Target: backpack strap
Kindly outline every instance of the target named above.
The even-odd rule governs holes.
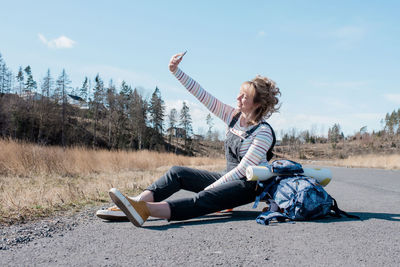
[[[275,133],[273,129],[269,123],[263,121],[261,122],[246,132],[245,139],[249,137],[261,124],[264,124],[270,127],[273,139],[271,145],[270,149],[267,151],[267,155],[266,157],[267,161],[271,160],[274,154],[273,153],[273,149],[276,143],[276,138]],[[233,128],[233,127],[238,120],[241,114],[241,112],[238,112],[238,113],[234,115],[229,125],[229,128]]]
[[[252,209],[257,208],[257,207],[259,203],[262,199],[272,199],[272,198],[269,193],[269,191],[274,183],[274,182],[271,181],[270,183],[265,186],[263,183],[258,180],[257,182],[257,186],[261,188],[265,187],[262,192],[258,195],[257,195],[254,203]]]
[[[269,210],[276,211],[280,211],[279,207],[273,199],[269,192],[272,187],[273,186],[277,184],[283,179],[286,177],[280,176],[275,176],[270,179],[264,183],[259,180],[257,182],[257,187],[262,188],[263,188],[261,193],[257,195],[255,201],[253,205],[253,209],[257,207],[260,201],[265,200],[269,203]],[[269,166],[266,168],[273,169],[271,168],[273,167]]]
[[[360,221],[360,217],[355,215],[348,214],[348,213],[344,211],[339,209],[337,204],[336,200],[332,198],[334,203],[331,208],[332,209],[334,213],[330,215],[340,218],[342,214],[348,218],[359,219]]]
[[[263,124],[268,126],[270,127],[273,139],[270,147],[268,151],[267,152],[267,161],[271,160],[274,154],[273,153],[273,149],[276,143],[276,138],[275,133],[273,129],[269,123],[263,121],[261,122],[252,128],[250,130],[246,131],[246,135],[245,138],[248,138],[259,126]]]
[[[283,222],[288,219],[290,220],[290,218],[286,215],[282,213],[278,212],[270,211],[265,211],[267,212],[263,212],[256,218],[256,222],[260,224],[266,225],[270,225],[269,224],[271,220],[275,219],[280,222]]]
[[[238,113],[234,115],[229,125],[229,128],[233,128],[233,127],[238,120],[241,114],[241,112],[238,112]]]

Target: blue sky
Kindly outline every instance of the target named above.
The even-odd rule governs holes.
[[[8,66],[16,73],[19,66],[31,65],[35,80],[40,82],[49,67],[54,78],[58,76],[64,67],[75,87],[81,85],[85,75],[93,78],[98,72],[106,83],[111,77],[118,86],[123,79],[134,87],[140,87],[144,96],[150,96],[155,86],[159,87],[168,110],[173,107],[180,109],[183,101],[187,101],[191,110],[194,131],[202,133],[206,131],[205,119],[208,113],[197,100],[186,91],[169,72],[167,67],[170,57],[177,52],[188,50],[180,68],[195,79],[208,91],[225,103],[236,105],[236,97],[242,82],[251,79],[258,74],[267,76],[276,81],[282,92],[280,113],[275,114],[268,120],[278,134],[291,128],[313,130],[317,135],[325,134],[334,123],[339,123],[345,135],[353,134],[365,125],[369,131],[382,129],[380,121],[386,113],[400,108],[400,91],[398,79],[400,72],[400,1],[172,1],[1,1],[2,16],[0,27],[0,51]],[[218,119],[214,118],[215,127],[221,131],[225,128]]]

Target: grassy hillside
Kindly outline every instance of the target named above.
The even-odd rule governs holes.
[[[47,147],[12,141],[0,140],[1,153],[0,154],[0,223],[12,223],[49,215],[56,211],[75,209],[84,205],[109,202],[108,190],[114,186],[131,195],[135,195],[174,165],[181,165],[212,170],[220,170],[224,168],[224,159],[220,157],[190,157],[166,153],[162,153],[144,150],[135,152],[99,150],[93,150],[79,147],[64,149],[57,147]]]
[[[387,139],[379,138],[365,138],[363,139],[359,139],[343,140],[337,143],[302,144],[296,144],[281,146],[277,146],[275,150],[278,155],[283,158],[287,158],[303,162],[318,161],[319,164],[340,166],[353,167],[365,167],[391,169],[400,169],[400,138]]]
[[[113,187],[119,188],[124,192],[130,195],[135,195],[174,165],[188,166],[210,170],[222,170],[226,164],[222,154],[222,143],[194,140],[192,144],[196,157],[190,157],[163,152],[164,153],[145,150],[129,152],[123,151],[95,150],[81,147],[77,147],[64,149],[60,147],[42,146],[21,142],[0,139],[0,224],[9,224],[45,216],[61,211],[78,209],[85,205],[109,202],[108,190]],[[310,145],[277,146],[275,150],[278,157],[291,159],[305,163],[316,160],[318,165],[330,165],[356,167],[371,167],[391,169],[400,169],[400,155],[398,151],[398,143],[392,141],[385,144],[353,140],[335,144],[330,143]],[[173,146],[183,149],[183,140],[173,140]]]

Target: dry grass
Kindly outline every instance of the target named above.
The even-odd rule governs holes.
[[[65,149],[58,147],[45,147],[9,140],[0,140],[0,223],[11,223],[49,215],[55,211],[76,208],[89,204],[110,201],[107,192],[110,187],[117,187],[130,194],[135,194],[159,177],[173,165],[191,166],[198,168],[206,168],[210,170],[219,170],[223,168],[224,162],[222,158],[191,157],[179,156],[174,154],[145,151],[130,152],[122,151],[92,150],[80,147]]]
[[[325,163],[336,166],[357,167],[374,168],[389,169],[393,170],[395,169],[400,170],[400,155],[396,154],[392,155],[378,155],[368,154],[370,155],[350,156],[345,159],[339,159],[335,160],[325,161],[323,162]]]

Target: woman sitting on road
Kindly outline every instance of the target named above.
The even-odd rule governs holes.
[[[190,92],[214,114],[225,122],[228,126],[225,144],[225,152],[227,163],[227,168],[225,172],[221,173],[176,166],[173,167],[137,197],[131,198],[125,196],[114,187],[109,192],[110,196],[113,201],[134,225],[139,227],[146,221],[149,216],[171,220],[184,220],[235,207],[253,202],[257,194],[255,181],[246,181],[245,172],[247,167],[267,163],[272,155],[271,151],[275,142],[274,130],[264,120],[279,109],[277,96],[281,94],[274,82],[266,77],[258,76],[252,80],[242,83],[237,100],[237,108],[224,104],[207,92],[195,81],[177,67],[182,60],[183,54],[177,54],[172,57],[169,64],[169,68],[172,73],[183,85]],[[197,193],[194,197],[183,198],[163,201],[181,189],[187,190]],[[117,219],[118,216],[113,216],[113,208],[98,211],[97,215],[102,218],[109,219]]]

